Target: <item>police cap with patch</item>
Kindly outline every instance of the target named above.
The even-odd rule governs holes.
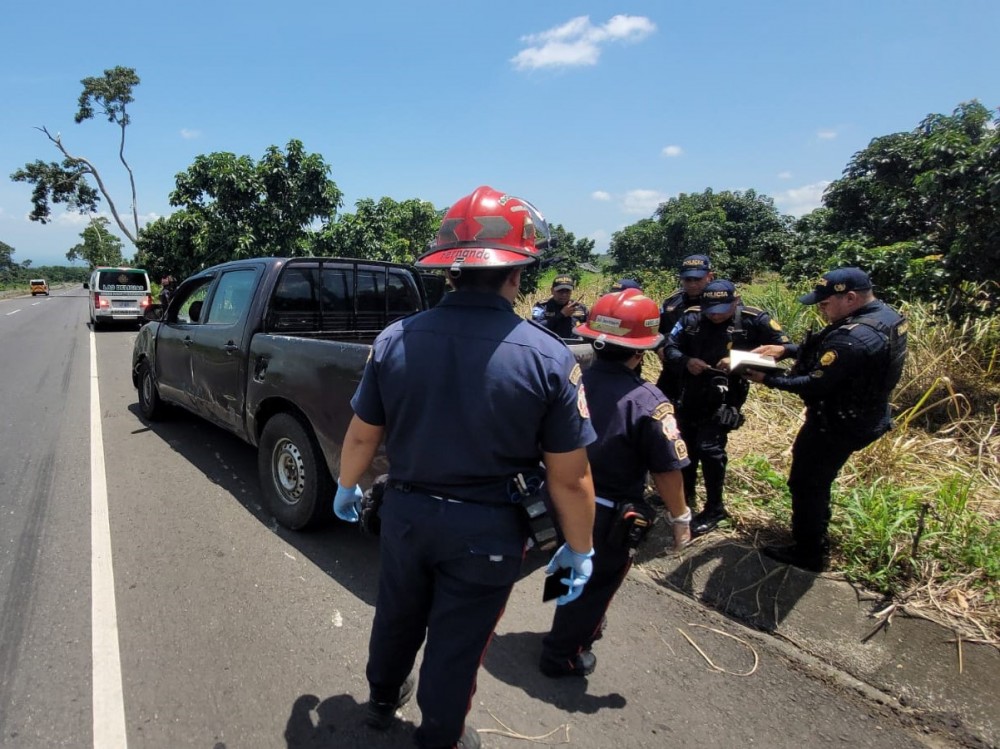
[[[730,307],[737,298],[735,285],[729,280],[716,280],[709,283],[702,292],[701,299],[701,309],[706,314],[720,314],[730,311]]]
[[[859,268],[853,267],[846,267],[833,270],[826,273],[817,281],[813,291],[800,297],[799,302],[805,305],[813,305],[834,295],[851,291],[871,290],[872,286],[869,276]]]
[[[711,270],[711,263],[708,256],[700,254],[685,257],[681,264],[680,278],[690,278],[699,279],[705,277]]]
[[[571,290],[575,288],[574,280],[569,276],[562,275],[560,276],[556,276],[552,284],[552,290],[558,290],[567,289]]]
[[[618,292],[630,289],[636,289],[641,291],[642,290],[641,286],[635,279],[621,279],[617,281],[612,285],[611,290],[613,292]]]

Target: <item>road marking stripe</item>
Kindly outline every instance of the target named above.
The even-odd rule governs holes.
[[[92,609],[93,711],[93,739],[96,749],[123,749],[127,747],[112,558],[112,554],[98,379],[95,334],[90,331],[91,475]]]
[[[17,309],[7,313],[5,314],[8,316],[15,314],[20,311],[21,311],[20,307],[19,309]]]

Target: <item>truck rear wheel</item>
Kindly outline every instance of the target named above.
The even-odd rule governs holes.
[[[148,360],[144,360],[140,363],[138,371],[138,403],[141,414],[149,421],[156,421],[162,419],[166,410],[166,404],[160,399],[155,381]]]
[[[292,530],[299,530],[318,524],[332,515],[333,483],[310,427],[299,418],[289,413],[280,413],[268,420],[263,430],[258,448],[258,469],[260,486],[265,505],[280,524]]]

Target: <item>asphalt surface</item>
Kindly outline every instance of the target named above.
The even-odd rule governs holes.
[[[378,568],[378,544],[342,523],[307,535],[280,529],[259,505],[255,449],[184,412],[150,426],[139,417],[129,369],[134,327],[93,333],[100,396],[125,728],[128,746],[153,748],[408,747],[420,708],[411,702],[391,731],[380,735],[363,726],[364,670]],[[537,671],[537,658],[553,609],[540,601],[542,555],[531,554],[484,663],[468,723],[483,732],[484,746],[568,745],[582,749],[679,746],[694,747],[942,747],[958,745],[945,731],[932,731],[802,659],[786,644],[755,633],[638,573],[629,578],[609,612],[607,635],[595,648],[599,668],[588,680],[549,680]],[[0,747],[94,747],[91,581],[90,345],[85,291],[56,289],[50,298],[0,300],[0,398],[3,428],[0,460]]]

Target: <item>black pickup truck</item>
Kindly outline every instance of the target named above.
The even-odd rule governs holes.
[[[179,406],[231,432],[258,449],[258,471],[263,502],[280,524],[292,529],[303,529],[332,517],[332,500],[339,468],[342,440],[353,413],[349,405],[376,336],[388,323],[433,305],[444,291],[440,276],[422,275],[409,266],[375,261],[335,258],[262,258],[230,262],[203,270],[180,284],[166,308],[154,304],[145,315],[151,321],[140,330],[133,349],[132,374],[142,416],[152,421],[162,417],[168,404]],[[570,345],[581,363],[590,362],[590,345]],[[384,455],[378,456],[367,479],[388,471]]]

